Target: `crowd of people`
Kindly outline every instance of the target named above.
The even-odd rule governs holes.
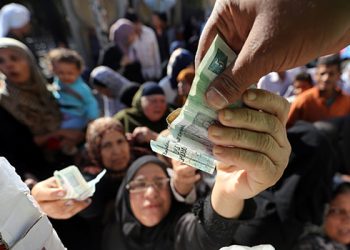
[[[0,156],[5,157],[28,186],[43,212],[47,213],[63,244],[69,249],[216,249],[234,244],[247,245],[271,244],[277,249],[305,250],[310,249],[342,250],[350,248],[350,158],[348,152],[350,145],[350,64],[340,51],[350,43],[350,22],[344,18],[350,8],[349,4],[339,0],[332,5],[323,0],[315,4],[316,11],[308,5],[298,17],[293,13],[304,1],[264,1],[265,6],[257,0],[247,4],[242,1],[218,1],[204,27],[188,27],[190,35],[175,34],[168,23],[167,14],[154,12],[149,25],[143,24],[135,9],[126,9],[124,16],[110,25],[109,44],[102,49],[95,68],[86,69],[82,58],[77,51],[65,47],[55,48],[47,53],[53,78],[48,79],[43,76],[33,51],[25,43],[24,37],[30,32],[30,13],[24,5],[11,3],[0,10]],[[183,106],[190,91],[197,67],[208,49],[216,34],[220,34],[225,41],[238,55],[236,63],[229,66],[210,86],[206,95],[207,103],[218,111],[218,122],[209,127],[208,136],[213,145],[213,154],[218,162],[214,175],[205,174],[180,162],[157,155],[150,149],[150,141],[167,132],[167,116],[174,110]],[[62,198],[67,192],[56,184],[53,172],[72,164],[77,165],[85,179],[90,181],[106,168],[106,173],[97,185],[93,196],[83,201]],[[326,10],[337,14],[336,20],[320,19]],[[226,106],[240,98],[244,104],[241,108],[230,109]],[[320,38],[320,43],[306,42],[304,37]],[[291,15],[287,18],[280,14],[287,8]],[[315,29],[315,19],[325,22]],[[328,22],[339,25],[336,33]],[[272,22],[275,26],[268,31],[265,25]],[[245,89],[255,82],[258,88]],[[12,16],[22,16],[14,20]]]

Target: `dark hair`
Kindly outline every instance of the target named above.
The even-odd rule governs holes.
[[[316,65],[318,66],[322,65],[329,66],[337,66],[338,70],[341,71],[341,60],[339,54],[331,54],[333,55],[329,55],[318,58],[317,63]]]
[[[297,74],[295,77],[294,81],[305,81],[309,83],[311,85],[313,85],[313,81],[311,75],[309,73],[305,72],[300,72],[302,73]]]
[[[337,196],[341,194],[350,193],[350,182],[343,182],[336,186],[336,187],[333,191],[331,196],[332,200]]]
[[[130,21],[134,23],[140,22],[139,16],[138,15],[134,9],[130,8],[128,10],[127,8],[126,14],[125,12],[124,18],[129,20]]]
[[[70,49],[64,48],[57,48],[52,50],[51,50],[48,55],[48,57],[52,64],[53,63],[70,63],[76,65],[76,67],[80,70],[82,70],[84,66],[84,63],[82,57],[75,51]]]
[[[154,13],[153,11],[153,15],[157,16],[159,19],[165,23],[167,23],[168,20],[167,15],[165,12],[159,12],[155,11]]]

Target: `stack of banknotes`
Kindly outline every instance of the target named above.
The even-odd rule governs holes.
[[[212,153],[213,144],[208,139],[208,127],[217,122],[217,115],[216,111],[208,106],[205,99],[205,93],[209,85],[218,75],[224,71],[229,64],[235,61],[237,56],[229,46],[217,35],[199,66],[196,72],[187,101],[180,111],[179,109],[170,114],[168,118],[169,128],[170,133],[166,136],[161,136],[155,141],[151,141],[151,146],[152,150],[158,153],[182,162],[201,170],[212,174],[215,169],[216,162]],[[233,108],[241,106],[241,102],[239,101],[229,106]]]
[[[99,182],[106,172],[105,168],[101,173],[98,174],[96,178],[88,182],[84,178],[77,167],[72,165],[61,170],[53,172],[59,186],[66,190],[66,196],[62,199],[67,199],[84,200],[93,195],[95,191],[95,185]]]

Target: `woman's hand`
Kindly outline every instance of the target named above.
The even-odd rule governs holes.
[[[68,200],[62,198],[67,194],[65,190],[59,187],[54,177],[52,177],[47,179],[36,184],[33,188],[31,192],[32,195],[38,203],[43,212],[44,212],[50,217],[56,219],[66,219],[70,218],[79,212],[84,209],[91,203],[91,199],[80,201],[70,199]]]
[[[196,69],[217,34],[219,34],[238,55],[236,62],[232,64],[219,76],[213,81],[208,89],[207,96],[208,103],[217,109],[224,108],[229,103],[234,103],[248,86],[258,81],[261,76],[273,71],[280,71],[305,64],[319,56],[337,52],[350,43],[350,0],[336,0],[332,1],[326,0],[248,0],[217,0],[207,23],[200,38],[196,59]]]
[[[194,187],[195,189],[195,183],[200,180],[201,176],[198,172],[197,174],[197,169],[196,169],[181,162],[173,159],[171,159],[172,165],[174,171],[173,180],[174,187],[177,192],[184,197],[188,195],[192,190]]]
[[[152,140],[156,140],[158,134],[147,127],[136,127],[133,132],[132,135],[132,140],[140,144],[148,143]]]
[[[291,147],[288,141],[285,127],[289,109],[289,104],[284,98],[266,91],[255,89],[250,89],[245,92],[243,96],[243,101],[247,108],[227,109],[220,110],[218,116],[219,120],[222,125],[214,125],[209,128],[209,138],[215,145],[213,151],[214,155],[218,161],[216,181],[213,190],[211,199],[214,210],[225,217],[238,217],[243,208],[243,201],[256,195],[275,184],[281,177],[288,163]]]

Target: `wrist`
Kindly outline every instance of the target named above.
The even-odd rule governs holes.
[[[219,184],[215,183],[211,194],[211,203],[213,208],[216,213],[223,217],[228,218],[238,218],[242,212],[244,207],[244,199],[235,196],[231,194],[226,193],[220,186]]]
[[[180,184],[174,181],[174,187],[177,193],[184,197],[188,195],[194,187],[194,185],[192,185]]]

